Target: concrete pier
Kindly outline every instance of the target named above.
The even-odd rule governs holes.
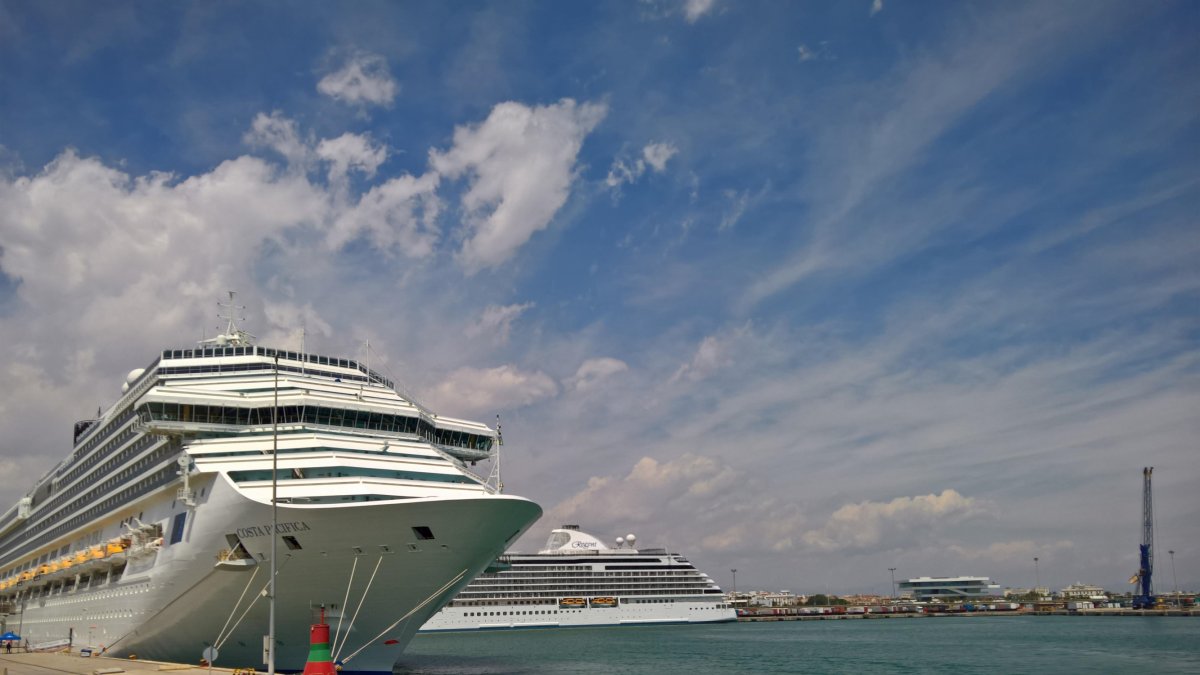
[[[72,675],[116,675],[123,672],[132,675],[146,675],[166,672],[196,675],[206,675],[211,670],[207,667],[128,659],[120,659],[96,656],[84,657],[75,652],[59,652],[7,653],[0,652],[0,675],[53,675],[65,673]],[[234,672],[235,668],[213,667],[210,672],[226,675]],[[235,669],[244,672],[248,669]]]

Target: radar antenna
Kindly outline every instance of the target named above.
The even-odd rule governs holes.
[[[235,304],[236,291],[228,291],[229,303],[216,303],[225,312],[217,314],[219,318],[227,322],[226,332],[209,339],[202,340],[198,343],[203,346],[213,345],[218,346],[247,346],[252,344],[255,337],[239,328],[236,322],[239,320],[244,321],[246,316],[236,316],[245,310],[245,306]]]

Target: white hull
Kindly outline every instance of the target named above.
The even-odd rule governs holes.
[[[533,607],[526,605],[493,605],[485,608],[448,606],[437,613],[420,629],[420,633],[479,630],[612,626],[621,625],[715,623],[736,621],[735,611],[711,601],[695,601],[675,600],[658,603],[636,604],[622,601],[617,607],[587,607],[576,609],[561,609],[553,606]]]
[[[541,514],[538,505],[518,497],[489,495],[460,498],[431,498],[337,506],[279,506],[280,533],[290,533],[302,548],[297,551],[279,543],[276,619],[277,669],[302,670],[307,656],[309,627],[319,606],[328,607],[327,622],[346,637],[340,655],[347,671],[390,672],[397,657],[422,623],[474,577]],[[31,645],[72,639],[76,645],[89,645],[112,655],[197,664],[206,646],[219,644],[218,667],[263,667],[263,638],[268,628],[268,601],[263,597],[269,574],[271,507],[244,497],[221,476],[208,483],[208,496],[191,511],[183,540],[139,558],[131,558],[119,580],[29,600],[22,613],[7,616],[6,629],[21,632]],[[226,535],[235,532],[256,562],[217,566],[217,552],[228,547]],[[145,504],[146,521],[171,510],[173,495],[163,494]],[[412,527],[428,527],[435,538],[421,541]],[[427,601],[406,620],[396,623],[405,613]],[[351,658],[351,653],[379,636],[371,645]]]

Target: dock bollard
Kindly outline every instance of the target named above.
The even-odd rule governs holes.
[[[322,623],[311,625],[310,634],[310,650],[307,662],[303,671],[303,675],[336,675],[336,670],[332,660],[329,637],[330,633],[329,625],[323,622],[323,611],[322,613]]]

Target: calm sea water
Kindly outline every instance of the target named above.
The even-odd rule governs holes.
[[[397,665],[395,673],[406,675],[494,675],[651,673],[699,675],[737,673],[1140,673],[1200,673],[1200,617],[1093,617],[1005,616],[717,624],[713,625],[512,631],[417,635]]]

